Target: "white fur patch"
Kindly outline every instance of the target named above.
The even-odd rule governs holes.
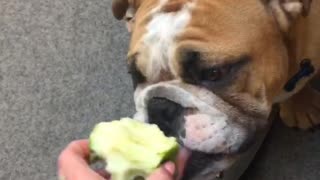
[[[242,127],[232,123],[230,118],[223,112],[219,112],[218,114],[214,115],[203,114],[199,113],[191,115],[185,116],[185,130],[186,136],[185,138],[181,138],[185,146],[192,150],[195,150],[208,153],[213,153],[215,154],[233,152],[238,150],[247,138],[247,133]]]
[[[161,71],[168,71],[173,70],[170,62],[173,58],[175,47],[175,39],[185,28],[189,22],[191,18],[191,10],[193,6],[193,3],[186,3],[180,11],[176,12],[171,12],[167,13],[161,12],[161,8],[166,4],[168,0],[160,0],[160,4],[152,11],[152,19],[149,23],[147,27],[147,32],[143,39],[144,44],[146,49],[148,50],[144,51],[148,53],[146,57],[148,61],[146,76],[148,80],[153,81],[157,79]]]

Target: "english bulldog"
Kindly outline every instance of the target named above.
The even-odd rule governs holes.
[[[131,37],[128,58],[129,70],[132,76],[135,90],[134,95],[136,110],[135,118],[148,123],[156,124],[169,136],[176,136],[181,145],[192,151],[192,155],[188,163],[184,179],[213,180],[222,172],[232,167],[256,142],[261,133],[268,128],[271,122],[269,118],[273,105],[279,103],[281,108],[280,113],[283,120],[289,126],[304,129],[312,128],[320,124],[320,94],[310,86],[310,81],[319,77],[320,57],[320,2],[308,0],[113,0],[112,8],[115,18],[126,21]]]

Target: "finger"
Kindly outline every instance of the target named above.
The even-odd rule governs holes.
[[[167,163],[159,168],[148,177],[147,180],[172,180],[174,179],[173,176],[175,168],[175,167],[174,163],[170,162]]]
[[[177,159],[177,171],[178,175],[177,178],[178,180],[181,179],[185,168],[185,166],[191,154],[187,149],[183,148],[182,148],[179,153]]]
[[[78,140],[74,141],[71,143],[70,143],[66,149],[66,150],[70,151],[76,155],[80,157],[82,157],[87,160],[88,159],[90,154],[89,141],[86,139],[82,139],[84,140]]]
[[[174,163],[172,162],[168,162],[164,164],[163,167],[163,169],[164,167],[166,171],[167,169],[167,171],[172,177],[175,173],[175,170],[176,168]]]
[[[89,156],[90,152],[88,145],[88,141],[86,140],[80,140],[70,143],[68,146],[61,154],[58,161],[59,172],[59,176],[63,177],[68,180],[88,180],[86,179],[95,180],[103,180],[104,178],[100,176],[89,167],[87,163],[87,160]]]

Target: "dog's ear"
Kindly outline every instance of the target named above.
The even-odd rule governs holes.
[[[278,23],[282,31],[287,32],[292,24],[299,16],[304,16],[302,17],[308,16],[312,2],[312,0],[263,0],[266,5],[270,8]]]
[[[112,5],[112,11],[115,18],[119,20],[125,20],[126,22],[127,28],[129,32],[131,32],[135,20],[134,16],[142,1],[143,0],[113,0]]]
[[[129,7],[129,0],[113,0],[112,5],[112,11],[115,18],[119,20],[123,19]]]

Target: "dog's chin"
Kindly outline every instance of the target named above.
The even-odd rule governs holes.
[[[212,149],[212,151],[208,150],[207,145],[199,144],[199,146],[189,145],[186,141],[185,137],[178,137],[180,145],[184,148],[189,150],[191,155],[187,163],[184,175],[182,180],[203,179],[218,179],[223,177],[224,172],[230,168],[237,160],[243,153],[245,153],[250,146],[245,145],[246,148],[244,149],[230,150],[230,148],[222,148],[218,150],[219,148]],[[206,116],[202,114],[196,109],[192,108],[185,108],[183,115],[184,121],[187,122],[188,117],[197,117],[199,122],[204,122],[208,120],[204,118],[202,119],[200,118]],[[193,134],[197,134],[197,132],[188,132]],[[202,127],[200,123],[199,128],[204,128]],[[240,145],[239,147],[243,147],[244,145]],[[213,147],[217,145],[212,144]],[[204,129],[200,131],[206,131]],[[211,133],[210,137],[213,135]]]
[[[224,174],[224,172],[228,169],[235,163],[236,159],[237,159],[235,155],[219,154],[213,154],[197,151],[191,151],[191,156],[190,156],[186,165],[186,168],[184,172],[183,180],[200,179],[211,179],[222,178]]]

